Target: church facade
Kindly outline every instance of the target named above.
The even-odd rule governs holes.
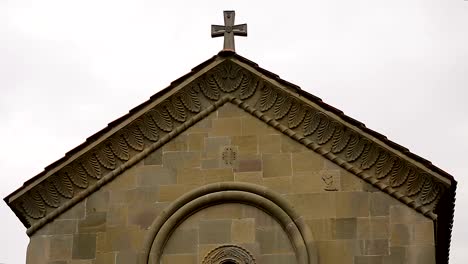
[[[262,263],[333,264],[448,263],[456,181],[442,170],[313,96],[233,52],[223,51],[194,69],[148,100],[91,137],[6,198],[6,202],[26,227],[30,240],[27,253],[27,264],[127,264],[134,263],[195,264]]]

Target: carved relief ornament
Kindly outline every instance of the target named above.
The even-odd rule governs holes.
[[[30,234],[81,200],[133,164],[215,110],[226,102],[231,102],[314,151],[427,216],[433,219],[437,217],[433,212],[438,200],[447,188],[447,184],[442,182],[428,170],[423,168],[381,143],[376,141],[332,114],[305,100],[291,89],[281,87],[252,70],[248,70],[230,59],[225,60],[171,95],[153,108],[137,117],[130,123],[107,138],[92,149],[56,172],[11,202],[10,206],[29,229]]]

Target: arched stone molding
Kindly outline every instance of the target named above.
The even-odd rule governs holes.
[[[226,263],[247,264],[256,264],[254,257],[245,249],[239,246],[233,245],[224,245],[214,249],[207,254],[203,259],[202,264],[222,264]]]
[[[188,217],[196,212],[213,205],[219,204],[236,202],[254,206],[264,211],[272,216],[283,228],[287,234],[294,248],[298,264],[317,264],[317,255],[312,235],[302,216],[296,213],[290,204],[276,192],[272,191],[265,187],[248,183],[230,182],[223,182],[206,185],[191,191],[180,197],[170,205],[158,216],[150,227],[145,241],[144,254],[147,263],[159,263],[165,246],[173,231]]]

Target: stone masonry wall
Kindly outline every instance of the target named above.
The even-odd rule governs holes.
[[[27,255],[27,264],[120,264],[143,263],[141,254],[147,229],[166,206],[186,192],[209,183],[228,181],[247,182],[267,187],[281,194],[305,219],[313,235],[320,264],[350,264],[373,263],[378,264],[435,263],[433,222],[341,168],[243,111],[228,103],[165,145],[38,231],[31,237]],[[164,250],[162,260],[164,264],[178,263],[199,264],[210,250],[225,243],[241,245],[253,255],[258,263],[294,263],[294,251],[286,234],[275,220],[262,210],[244,204],[222,204],[203,209],[185,220],[171,236]]]

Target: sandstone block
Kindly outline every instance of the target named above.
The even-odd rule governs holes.
[[[76,234],[74,235],[73,236],[73,241],[72,258],[75,259],[93,259],[95,258],[96,250],[96,234]]]
[[[292,176],[291,161],[291,154],[262,154],[263,166],[263,177],[271,177],[288,176]]]
[[[240,118],[222,118],[220,119],[214,119],[213,122],[213,127],[211,131],[210,129],[209,135],[212,136],[238,136],[242,135],[242,131],[241,120]]]

